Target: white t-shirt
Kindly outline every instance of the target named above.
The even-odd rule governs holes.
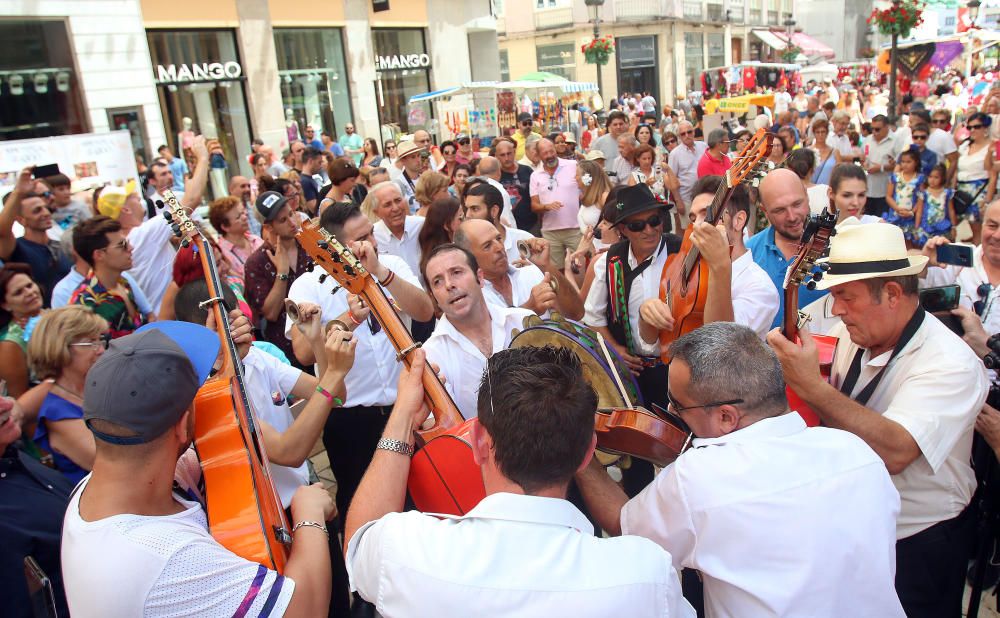
[[[155,312],[159,315],[163,297],[172,277],[172,266],[176,251],[170,240],[173,235],[171,227],[160,215],[144,222],[129,232],[127,238],[132,247],[133,266],[130,272],[146,295]]]
[[[73,617],[136,617],[265,615],[267,607],[274,616],[282,615],[292,598],[295,582],[260,565],[241,558],[220,545],[209,533],[205,513],[199,503],[176,499],[185,509],[176,515],[158,516],[118,515],[94,521],[84,521],[79,513],[79,500],[89,481],[89,475],[81,483],[69,503],[64,522],[61,557],[68,606]]]
[[[246,387],[250,401],[258,417],[270,425],[280,433],[285,433],[295,420],[287,403],[287,398],[302,373],[299,369],[283,363],[274,356],[252,346],[243,361]],[[284,507],[288,508],[295,490],[309,482],[308,464],[304,461],[299,467],[293,468],[273,464],[269,465],[274,483]]]
[[[779,309],[779,294],[765,270],[753,261],[752,254],[749,250],[732,263],[731,294],[734,316],[734,322],[748,327],[755,331],[761,338],[765,338]]]
[[[944,162],[947,155],[957,151],[957,147],[953,136],[949,133],[939,128],[932,128],[929,135],[925,147],[937,154],[939,162]]]
[[[786,92],[778,92],[774,94],[774,101],[775,105],[774,109],[776,115],[788,111],[792,98],[790,94]]]

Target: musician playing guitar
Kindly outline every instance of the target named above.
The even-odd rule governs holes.
[[[423,349],[412,353],[412,366],[403,372],[395,405],[378,449],[356,493],[347,517],[346,555],[352,586],[386,618],[419,614],[429,616],[663,616],[691,618],[694,610],[681,598],[678,579],[668,554],[647,540],[636,537],[596,538],[586,517],[564,498],[572,475],[590,462],[596,440],[594,430],[595,391],[584,380],[579,358],[570,350],[548,346],[500,350],[487,360],[487,372],[478,384],[478,421],[473,430],[472,449],[488,495],[465,516],[441,518],[403,509],[415,432],[426,416],[421,379],[425,364]],[[462,255],[448,250],[441,257]]]
[[[644,183],[618,190],[617,201],[605,206],[605,216],[624,238],[595,259],[595,280],[586,299],[584,323],[602,334],[609,345],[613,346],[634,373],[647,408],[654,404],[665,407],[667,367],[661,362],[659,344],[646,342],[640,335],[640,308],[646,300],[659,297],[661,272],[669,254],[680,246],[680,238],[664,231],[670,228],[665,204],[658,202]],[[624,473],[625,490],[632,496],[652,480],[652,464],[635,459]]]
[[[716,227],[705,221],[705,211],[720,187],[722,176],[703,176],[694,186],[688,214],[693,226],[692,241],[704,257],[709,269],[708,292],[705,313],[705,322],[730,321],[750,327],[763,339],[766,335],[779,306],[778,294],[766,273],[753,260],[743,241],[743,230],[748,220],[750,205],[748,192],[742,184],[735,187],[724,208],[722,219]],[[669,328],[670,309],[661,299],[646,300],[640,311],[643,337],[645,341],[656,341],[660,329]]]
[[[232,554],[212,537],[194,485],[188,485],[186,495],[175,491],[175,482],[200,475],[197,457],[191,448],[194,424],[192,402],[219,355],[220,341],[215,332],[198,325],[175,322],[156,322],[133,334],[115,340],[90,371],[84,398],[84,419],[97,439],[93,472],[79,485],[68,507],[63,537],[63,570],[69,607],[73,616],[210,615],[325,616],[330,598],[330,560],[324,521],[333,514],[333,502],[320,484],[298,488],[290,504],[296,531],[283,575]],[[248,343],[251,325],[245,320],[232,326],[233,342]]]

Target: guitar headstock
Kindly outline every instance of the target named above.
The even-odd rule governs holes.
[[[190,217],[172,191],[168,190],[162,190],[161,194],[167,207],[163,214],[164,218],[170,223],[174,234],[180,238],[182,246],[187,247],[193,241],[201,236],[201,230],[197,225]]]
[[[733,187],[741,183],[755,180],[767,173],[768,169],[767,160],[771,150],[774,136],[761,127],[733,161],[732,167],[726,174],[728,186]]]
[[[819,215],[811,217],[806,223],[800,243],[798,253],[789,265],[784,282],[784,288],[796,287],[804,283],[812,290],[817,282],[822,279],[826,264],[821,265],[821,272],[814,272],[816,261],[824,255],[828,248],[832,237],[836,233],[837,213],[830,210],[825,210]]]
[[[320,266],[328,273],[344,288],[354,294],[358,294],[365,289],[367,278],[371,276],[354,254],[334,237],[313,221],[307,221],[302,224],[302,228],[296,236],[299,243],[302,247],[312,258],[316,264]]]

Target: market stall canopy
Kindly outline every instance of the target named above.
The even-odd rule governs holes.
[[[407,103],[417,103],[447,97],[470,93],[478,91],[495,89],[497,82],[486,81],[484,82],[467,82],[462,85],[412,96]]]
[[[803,67],[800,73],[803,84],[811,80],[819,82],[825,79],[829,79],[834,80],[837,76],[839,71],[838,66],[827,62]]]
[[[752,94],[720,99],[711,99],[705,102],[704,107],[706,113],[711,114],[718,112],[728,112],[738,114],[743,114],[749,111],[751,105],[774,108],[774,94]]]
[[[792,44],[800,48],[805,56],[821,56],[830,59],[835,57],[835,51],[824,43],[810,36],[800,32],[793,32],[792,37]],[[788,43],[787,33],[768,30],[752,30],[753,34],[768,46],[778,51],[784,50]]]
[[[564,92],[575,92],[598,91],[596,83],[570,81],[559,75],[543,71],[537,71],[523,75],[515,80],[498,84],[498,88],[513,90],[547,88],[558,88]]]

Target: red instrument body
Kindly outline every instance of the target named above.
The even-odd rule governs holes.
[[[808,222],[804,230],[797,256],[789,266],[784,283],[784,308],[782,332],[788,340],[799,342],[800,318],[798,307],[799,286],[808,279],[812,281],[818,280],[822,275],[812,273],[817,260],[825,253],[834,234],[837,221],[837,214],[832,205],[829,209]],[[812,335],[818,350],[820,369],[824,379],[829,380],[837,339],[826,335]],[[803,418],[808,426],[819,426],[821,422],[818,416],[791,388],[786,386],[786,395],[791,409],[797,411]]]
[[[231,336],[228,319],[220,302],[211,302],[211,308],[222,345],[223,366],[199,391],[194,402],[194,441],[201,465],[205,486],[206,512],[211,534],[222,545],[237,555],[282,573],[288,558],[288,548],[292,540],[284,510],[272,480],[263,440],[257,430],[258,423],[246,393],[240,356]],[[209,245],[171,192],[163,191],[176,233],[197,248],[205,274],[210,298],[222,299],[222,288]]]
[[[672,330],[661,330],[659,335],[663,363],[669,363],[668,347],[671,342],[703,325],[708,292],[708,269],[691,239],[694,227],[686,229],[680,251],[668,257],[661,274],[660,297],[669,307],[675,322]],[[733,162],[705,215],[705,221],[715,225],[721,218],[726,203],[734,188],[755,174],[770,152],[773,135],[760,128]]]
[[[692,435],[671,422],[640,407],[606,410],[598,410],[595,421],[598,446],[603,451],[624,455],[631,455],[651,462],[660,467],[664,467],[672,462],[689,447]]]
[[[415,453],[411,461],[408,490],[418,510],[424,512],[463,515],[476,506],[486,495],[481,470],[474,460],[472,446],[472,428],[479,420],[474,418],[429,441]]]

